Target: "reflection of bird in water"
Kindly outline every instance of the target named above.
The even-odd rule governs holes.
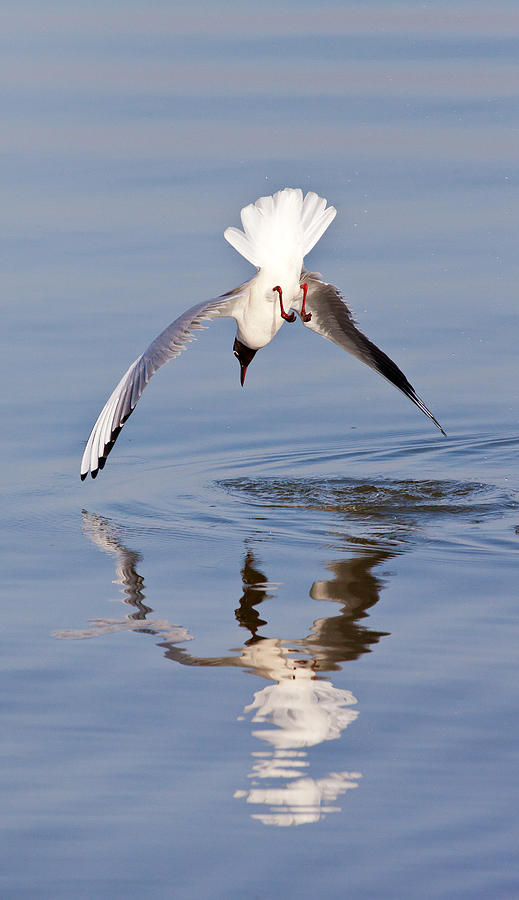
[[[235,615],[240,625],[248,630],[251,636],[242,647],[225,655],[199,658],[180,645],[191,637],[185,628],[149,618],[153,610],[144,604],[144,581],[137,571],[140,555],[126,547],[119,537],[119,529],[106,519],[83,512],[83,529],[96,546],[115,557],[117,581],[123,588],[124,602],[137,610],[122,620],[95,619],[90,628],[78,632],[60,631],[58,637],[89,637],[126,628],[158,635],[165,657],[186,666],[207,667],[240,667],[271,682],[255,694],[252,702],[245,707],[243,719],[250,714],[255,729],[252,735],[266,744],[266,749],[254,753],[250,790],[237,790],[235,795],[260,810],[252,815],[265,824],[283,826],[317,821],[325,814],[338,810],[334,804],[338,796],[357,786],[361,775],[355,771],[342,771],[325,774],[319,778],[311,776],[307,750],[328,741],[337,740],[358,715],[356,699],[350,691],[334,686],[323,673],[340,669],[342,661],[354,659],[370,650],[385,633],[368,629],[357,621],[368,616],[366,611],[378,601],[381,583],[372,570],[395,554],[386,550],[365,550],[348,559],[328,564],[334,578],[315,582],[309,592],[314,599],[340,603],[339,615],[315,619],[306,637],[291,640],[263,636],[257,633],[268,622],[259,615],[257,606],[272,598],[278,585],[268,580],[251,549],[247,549],[241,570],[243,590]]]

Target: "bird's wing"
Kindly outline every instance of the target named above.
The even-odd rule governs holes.
[[[426,415],[433,421],[444,435],[445,431],[417,394],[404,374],[393,361],[357,328],[351,313],[338,290],[334,285],[323,282],[317,274],[302,272],[301,283],[306,282],[308,286],[305,308],[311,315],[311,319],[304,323],[306,327],[337,344],[383,376],[400,390]]]
[[[81,480],[85,479],[90,471],[93,479],[97,476],[99,469],[103,469],[107,458],[123,426],[133,411],[143,391],[153,374],[168,361],[178,356],[195,337],[194,332],[205,328],[207,322],[217,317],[232,316],[235,305],[244,295],[248,285],[243,285],[238,288],[218,298],[197,304],[186,311],[157,336],[144,353],[135,360],[123,376],[103,408],[93,428],[85,448],[81,465]]]

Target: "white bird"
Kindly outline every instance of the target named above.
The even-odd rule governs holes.
[[[99,415],[86,445],[81,464],[81,479],[85,479],[90,471],[92,478],[102,469],[120,431],[135,407],[150,378],[163,364],[179,355],[209,320],[221,317],[233,317],[238,325],[233,350],[240,364],[240,379],[243,386],[247,369],[257,350],[267,345],[286,321],[294,323],[297,313],[306,327],[337,344],[382,375],[397,387],[446,434],[397,365],[359,330],[338,289],[322,280],[320,274],[304,271],[304,258],[319,240],[336,215],[336,209],[315,193],[309,191],[304,198],[301,189],[284,188],[272,196],[262,197],[241,210],[242,230],[231,226],[223,233],[228,242],[258,269],[257,274],[249,281],[221,296],[195,305],[170,324],[131,365],[118,384]]]

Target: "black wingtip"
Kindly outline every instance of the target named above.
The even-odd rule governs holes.
[[[120,425],[114,428],[110,436],[109,440],[104,446],[102,455],[98,459],[97,468],[90,472],[92,479],[96,479],[98,472],[103,470],[106,464],[107,458],[111,451],[121,431],[123,426],[130,416],[135,407],[133,407],[122,420]],[[88,476],[88,472],[79,474],[83,482]]]
[[[418,408],[428,417],[429,417],[434,424],[439,430],[444,437],[448,437],[445,431],[439,422],[433,414],[424,403],[423,401],[413,390],[411,394],[406,394]]]
[[[402,371],[387,354],[366,338],[367,345],[376,370],[414,403],[426,416],[430,418],[440,431],[444,437],[447,437],[446,433],[435,417],[417,394],[409,381]]]

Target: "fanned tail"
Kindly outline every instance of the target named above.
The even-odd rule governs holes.
[[[262,197],[242,209],[241,216],[243,231],[235,227],[228,227],[224,233],[226,240],[244,257],[259,268],[271,265],[279,258],[303,258],[315,245],[336,215],[336,210],[333,206],[327,207],[327,200],[310,191],[304,197],[301,189],[285,188],[270,196]]]

